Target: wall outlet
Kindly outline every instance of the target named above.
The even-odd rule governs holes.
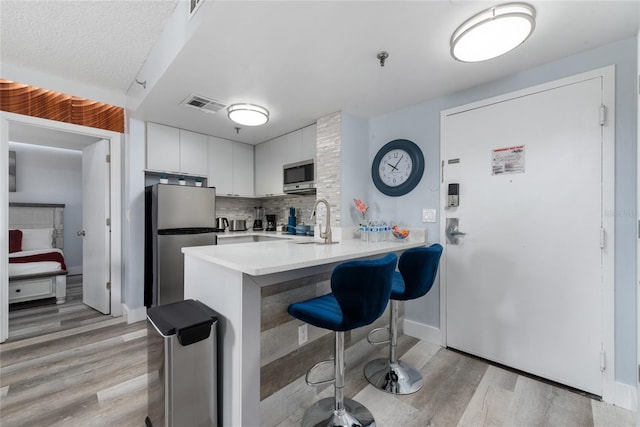
[[[307,324],[303,324],[298,327],[298,344],[301,345],[307,342],[308,338],[308,326]]]
[[[436,222],[436,218],[437,212],[436,214],[436,209],[426,209],[426,208],[422,210],[422,222],[427,222],[434,223]]]

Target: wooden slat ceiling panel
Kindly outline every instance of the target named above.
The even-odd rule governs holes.
[[[0,110],[25,115],[81,125],[123,133],[124,129],[124,108],[39,88],[16,82],[0,79]]]

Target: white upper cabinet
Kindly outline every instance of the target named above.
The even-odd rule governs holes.
[[[208,185],[216,188],[216,194],[222,196],[254,196],[254,146],[211,136],[209,138],[209,174]]]
[[[209,178],[207,182],[209,187],[216,187],[216,195],[233,195],[233,142],[225,139],[209,136]]]
[[[196,133],[164,125],[147,122],[147,129],[146,148],[147,170],[206,177],[208,173],[208,141],[206,135]]]
[[[260,144],[255,147],[255,194],[258,196],[269,196],[283,194],[282,167],[285,161],[286,148],[286,136],[282,136]]]
[[[208,139],[207,135],[192,132],[180,129],[180,171],[186,174],[204,177],[208,177]]]
[[[293,163],[302,160],[302,131],[301,129],[285,135],[285,144],[286,148],[285,152],[284,163],[285,164]]]
[[[302,129],[302,160],[314,159],[316,158],[317,134],[317,127],[315,123]]]
[[[234,142],[233,147],[233,194],[237,196],[254,196],[254,149],[253,145]]]
[[[301,129],[281,136],[257,145],[255,148],[255,194],[258,196],[270,196],[283,194],[283,165],[311,159],[315,158],[316,146],[316,124]]]
[[[180,173],[180,140],[179,129],[163,125],[147,122],[146,151],[147,169],[167,172]]]

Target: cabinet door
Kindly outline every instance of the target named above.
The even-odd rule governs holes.
[[[254,196],[254,166],[253,162],[254,156],[253,146],[248,144],[240,143],[233,143],[233,194],[243,196]]]
[[[147,161],[146,168],[150,170],[178,173],[180,172],[180,142],[179,129],[163,125],[147,122],[146,149],[146,159]]]
[[[269,187],[267,182],[271,167],[271,153],[267,142],[256,145],[254,148],[254,191],[255,195],[264,196],[269,194]]]
[[[315,159],[316,157],[316,148],[317,128],[316,124],[314,124],[309,126],[302,129],[302,160]]]
[[[282,136],[269,141],[272,160],[269,171],[268,180],[268,193],[273,194],[283,194],[283,166],[286,162],[286,143],[285,136]]]
[[[286,148],[285,155],[285,164],[294,163],[303,160],[302,155],[302,130],[297,130],[286,135],[284,140]]]
[[[233,142],[225,139],[209,136],[209,173],[208,186],[216,187],[216,195],[233,195]]]
[[[208,139],[206,135],[180,129],[180,171],[185,174],[200,176],[204,177],[208,176]]]

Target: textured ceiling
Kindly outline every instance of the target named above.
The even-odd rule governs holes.
[[[43,1],[35,0],[0,0],[0,14],[1,20],[0,45],[2,61],[56,75],[62,76],[91,85],[121,93],[126,92],[173,11],[177,0],[155,1],[78,1],[56,0]]]
[[[141,120],[153,121],[225,138],[255,144],[308,125],[324,115],[340,110],[359,117],[376,117],[444,95],[489,82],[599,46],[638,35],[640,1],[568,1],[528,0],[537,11],[535,32],[520,48],[493,60],[475,64],[458,63],[449,56],[449,38],[458,25],[477,12],[502,2],[453,0],[395,1],[246,1],[204,0],[193,22],[202,21],[187,38],[174,37],[165,24],[188,18],[177,12],[177,1],[64,1],[0,0],[1,62],[10,63],[121,93],[143,93],[143,100],[131,115]],[[247,102],[265,105],[272,113],[267,125],[237,131],[223,110],[213,115],[178,106],[192,92],[224,103]],[[170,36],[163,41],[168,44],[184,43],[180,51],[147,89],[131,84],[138,75],[141,81],[150,78],[140,71],[151,51],[170,56],[158,40],[164,28]],[[376,54],[385,49],[390,55],[384,68],[379,67]]]

